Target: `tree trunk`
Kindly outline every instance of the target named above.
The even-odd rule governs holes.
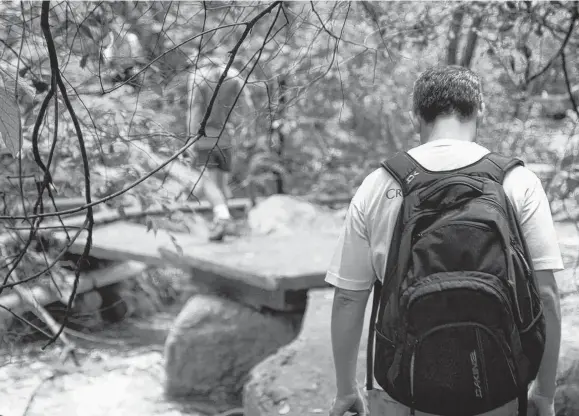
[[[283,157],[286,139],[283,130],[283,124],[285,112],[286,96],[287,86],[285,77],[281,77],[278,84],[278,97],[277,126],[275,127],[275,131],[278,140],[277,147],[277,154],[279,162],[283,167]],[[285,194],[283,173],[279,172],[275,172],[276,180],[276,194]]]
[[[447,50],[447,65],[456,65],[458,61],[458,49],[460,38],[460,33],[464,16],[464,7],[458,7],[453,11],[452,18],[449,31],[449,42]]]
[[[480,15],[474,17],[466,42],[463,55],[461,62],[461,66],[468,68],[470,67],[473,58],[477,43],[478,39],[478,31],[482,23],[483,17]]]

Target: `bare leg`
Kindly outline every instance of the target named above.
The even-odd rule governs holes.
[[[222,189],[224,194],[227,199],[232,199],[233,195],[230,186],[231,174],[228,172],[223,172],[222,177]]]
[[[205,172],[205,173],[210,180],[211,181],[219,188],[219,191],[223,194],[225,199],[227,199],[227,195],[224,188],[223,187],[223,171],[222,171],[218,169],[211,168],[207,168]]]
[[[210,175],[207,175],[202,182],[203,193],[205,197],[213,207],[221,205],[226,205],[227,201],[225,196],[217,184]],[[207,171],[204,173],[207,174]]]
[[[205,172],[218,187],[223,195],[228,200],[232,198],[232,192],[229,186],[230,173],[219,169],[210,169],[208,168]]]
[[[227,199],[219,185],[222,184],[222,172],[215,169],[207,169],[204,174],[205,178],[204,182],[205,184],[204,189],[205,197],[211,204],[213,208],[213,215],[214,221],[209,238],[212,241],[218,241],[223,239],[227,235],[235,235],[234,225],[232,222],[230,213],[227,204]]]

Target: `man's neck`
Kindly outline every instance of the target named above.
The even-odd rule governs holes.
[[[468,141],[474,141],[476,137],[476,122],[475,120],[464,122],[452,116],[447,117],[439,117],[431,124],[426,127],[423,132],[421,141],[424,143],[442,139]]]

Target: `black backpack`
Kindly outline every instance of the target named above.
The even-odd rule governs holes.
[[[424,168],[405,152],[401,152],[381,164],[401,185],[403,200],[390,247],[384,284],[376,283],[368,343],[368,390],[372,389],[372,373],[381,388],[397,401],[415,410],[445,416],[471,416],[489,411],[519,398],[519,413],[526,415],[528,385],[535,379],[543,355],[545,339],[545,322],[528,249],[513,209],[502,187],[504,177],[508,170],[524,162],[491,153],[469,166],[451,171],[433,172]]]

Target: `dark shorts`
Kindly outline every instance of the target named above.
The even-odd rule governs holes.
[[[195,165],[198,169],[202,169],[206,165],[210,169],[217,169],[226,172],[231,172],[232,168],[232,151],[231,147],[223,148],[199,148],[195,149],[196,156],[195,161]]]

